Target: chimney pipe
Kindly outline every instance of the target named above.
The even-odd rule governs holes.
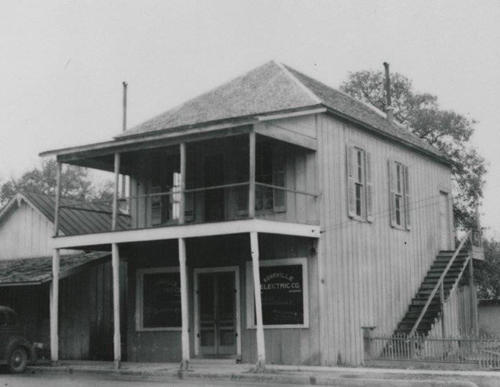
[[[122,83],[123,87],[123,107],[122,128],[123,132],[125,132],[127,128],[127,86],[128,86],[127,82],[123,81]],[[121,189],[119,193],[119,195],[122,199],[126,197],[126,188],[127,184],[125,175],[120,175],[121,179]]]
[[[128,86],[127,82],[123,81],[122,83],[123,87],[123,113],[122,130],[125,131],[126,131],[127,121],[127,86]]]
[[[386,105],[386,116],[388,120],[392,122],[394,118],[393,115],[393,110],[391,98],[391,85],[390,76],[389,65],[388,61],[383,63],[385,70],[385,83]]]

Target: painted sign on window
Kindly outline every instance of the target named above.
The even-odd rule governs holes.
[[[260,266],[261,289],[263,320],[263,325],[298,325],[304,323],[303,288],[303,278],[302,271],[303,265],[297,265],[273,266]]]
[[[143,328],[181,327],[181,309],[180,286],[180,277],[178,272],[164,272],[162,273],[145,273],[143,277]]]

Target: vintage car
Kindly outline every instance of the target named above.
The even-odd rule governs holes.
[[[6,365],[11,373],[20,373],[24,371],[28,363],[36,361],[36,355],[35,346],[23,336],[22,329],[17,313],[9,307],[4,306],[0,306],[0,365]]]

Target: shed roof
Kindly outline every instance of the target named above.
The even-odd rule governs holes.
[[[332,113],[343,117],[367,128],[417,148],[440,158],[444,158],[444,154],[413,134],[408,129],[397,123],[388,121],[384,114],[375,108],[299,72],[288,66],[271,61],[212,90],[186,102],[118,135],[115,139],[122,139],[137,136],[146,136],[160,132],[179,131],[188,127],[233,119],[278,112],[299,110],[315,107],[326,107]]]
[[[9,260],[0,260],[0,286],[29,285],[41,284],[52,280],[52,257],[40,257],[38,258],[13,259]],[[60,257],[60,272],[61,278],[66,276],[91,264],[96,263],[109,257],[110,252],[89,252],[70,255],[65,255]]]
[[[112,216],[111,206],[106,203],[95,203],[65,198],[61,198],[60,205],[61,205],[60,212],[59,226],[63,234],[68,235],[73,235],[105,232],[110,231]],[[33,206],[45,216],[50,222],[54,223],[55,199],[53,196],[31,192],[24,192],[17,195],[12,201],[24,200]],[[129,224],[129,216],[122,213],[118,218],[118,229],[127,229]],[[5,211],[1,211],[0,217],[3,215]]]

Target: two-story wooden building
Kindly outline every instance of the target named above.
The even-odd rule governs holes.
[[[385,335],[417,326],[419,332],[429,332],[440,314],[418,316],[427,299],[412,301],[423,284],[436,283],[426,277],[440,251],[449,258],[455,246],[452,209],[450,164],[443,154],[379,111],[282,64],[271,62],[116,136],[112,141],[44,152],[42,156],[56,156],[60,165],[69,164],[115,172],[114,219],[106,232],[57,235],[53,240],[54,260],[53,318],[58,315],[57,284],[59,249],[111,250],[114,270],[114,351],[117,365],[121,358],[121,337],[127,335],[126,355],[129,361],[178,361],[186,366],[192,357],[233,357],[244,362],[298,364],[360,364],[363,360],[363,327]],[[120,331],[118,262],[128,261],[127,331]],[[470,259],[465,258],[454,277],[448,279],[444,295],[449,298]],[[128,176],[129,195],[119,198],[119,175]],[[52,358],[58,359],[58,327],[52,326]],[[77,208],[78,204],[58,206],[56,217]],[[116,220],[126,214],[131,222],[122,225]]]

